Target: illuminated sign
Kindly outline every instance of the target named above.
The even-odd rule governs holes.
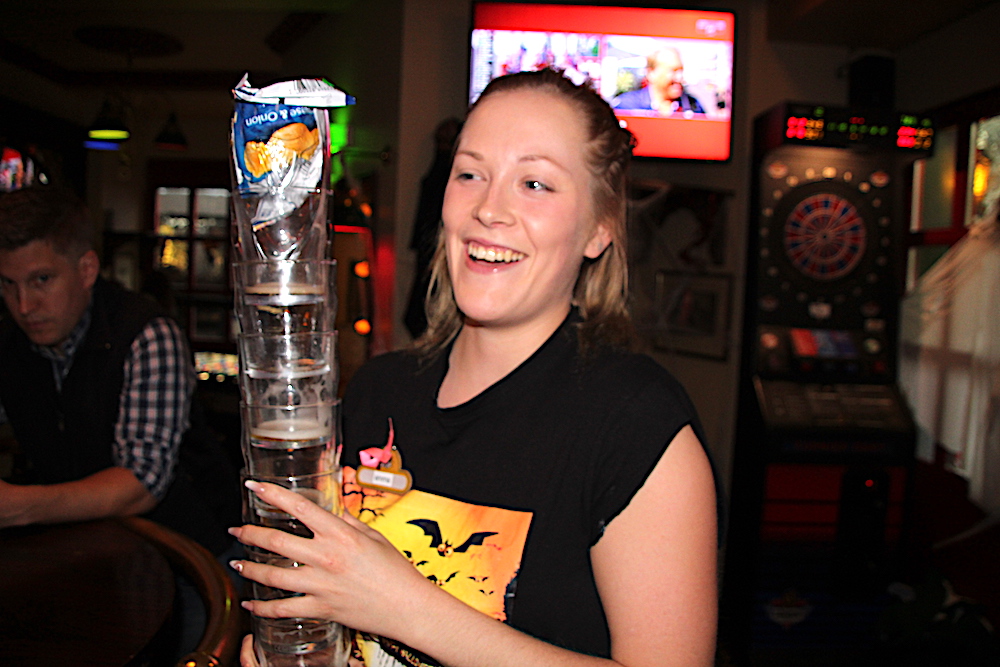
[[[908,152],[930,152],[933,146],[934,130],[933,121],[928,117],[885,110],[860,112],[849,109],[789,104],[785,106],[784,123],[784,143],[806,144],[835,147],[845,147],[853,145],[867,145],[878,148],[892,148]]]

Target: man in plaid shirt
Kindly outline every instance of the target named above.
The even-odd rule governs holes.
[[[229,540],[205,520],[205,508],[188,476],[178,474],[178,449],[188,427],[191,397],[195,382],[187,345],[175,322],[159,313],[153,301],[100,279],[98,257],[92,246],[92,228],[84,206],[72,195],[49,186],[35,186],[0,195],[0,289],[9,314],[0,323],[0,422],[9,421],[26,460],[21,483],[0,482],[0,526],[72,521],[143,513],[196,539],[218,553]]]

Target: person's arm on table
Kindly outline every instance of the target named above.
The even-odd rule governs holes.
[[[51,485],[15,485],[0,480],[0,527],[38,523],[54,523],[92,518],[96,516],[110,516],[120,507],[130,514],[146,512],[155,505],[155,499],[138,481],[132,473],[122,468],[110,468],[80,480],[68,483]],[[6,413],[0,403],[0,424],[6,423]]]
[[[676,666],[707,667],[713,664],[717,608],[716,555],[717,546],[714,481],[706,455],[690,427],[685,427],[676,437],[626,509],[609,524],[601,540],[590,550],[596,580],[608,620],[612,643],[612,661],[575,653],[532,637],[475,610],[423,577],[383,536],[352,517],[337,518],[287,490],[260,484],[253,489],[265,500],[301,518],[315,533],[313,540],[249,525],[232,531],[241,541],[281,553],[308,566],[286,570],[242,561],[235,564],[245,576],[268,585],[303,592],[305,596],[243,603],[253,613],[264,616],[325,617],[359,630],[393,638],[451,667],[493,667],[619,665],[630,667]],[[246,638],[240,658],[245,666],[256,665],[251,640]]]
[[[55,523],[144,513],[155,507],[157,501],[128,469],[113,467],[105,469],[79,480],[51,485],[18,485],[0,481],[0,527],[41,523]]]

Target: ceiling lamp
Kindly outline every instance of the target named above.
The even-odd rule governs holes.
[[[180,151],[187,150],[188,146],[187,140],[180,127],[175,112],[171,112],[165,125],[155,139],[154,144],[156,148],[167,150]]]
[[[119,144],[127,140],[130,136],[130,132],[123,119],[120,108],[116,109],[110,99],[106,99],[97,118],[88,131],[88,138],[84,145],[88,148],[99,150],[117,150]]]

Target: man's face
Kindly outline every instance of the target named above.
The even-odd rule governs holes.
[[[651,86],[661,92],[665,99],[673,101],[680,98],[683,91],[684,68],[678,53],[672,50],[666,50],[657,54],[656,66],[646,74]]]
[[[88,251],[78,259],[59,253],[48,240],[36,240],[14,250],[0,250],[0,292],[14,320],[33,343],[46,346],[56,346],[65,341],[86,310],[99,268],[96,253]]]

